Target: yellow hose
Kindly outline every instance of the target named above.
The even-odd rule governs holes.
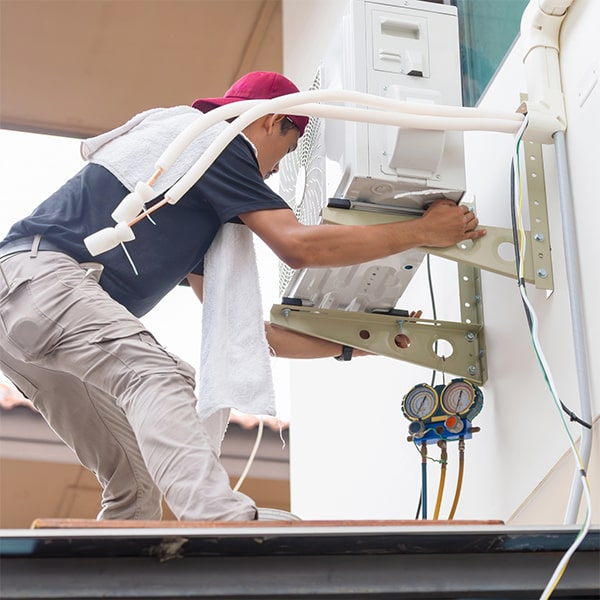
[[[445,484],[446,475],[447,457],[447,442],[444,440],[440,440],[438,443],[441,449],[441,461],[440,478],[437,497],[434,512],[433,519],[437,520],[439,517]]]
[[[456,510],[460,496],[463,478],[464,470],[464,455],[465,445],[464,438],[461,437],[459,440],[459,463],[457,481],[455,494],[453,502],[450,513],[448,519],[452,520],[456,511]]]

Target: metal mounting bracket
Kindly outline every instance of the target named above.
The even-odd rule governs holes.
[[[483,339],[483,325],[476,323],[458,323],[369,313],[277,304],[272,306],[270,317],[271,322],[291,330],[411,363],[464,377],[478,384],[483,384],[487,379],[487,369]],[[412,341],[408,349],[402,349],[394,342],[398,334],[406,334]]]
[[[534,142],[525,142],[525,166],[530,220],[533,233],[529,231],[525,232],[524,276],[526,282],[535,284],[538,289],[553,290],[553,278],[542,149],[541,144]],[[468,240],[449,248],[427,248],[423,250],[430,254],[453,260],[461,264],[478,268],[515,279],[517,278],[514,254],[513,231],[508,228],[483,226],[487,231],[487,235],[475,241]],[[322,212],[322,218],[325,223],[356,225],[364,225],[405,221],[415,219],[418,215],[395,212],[376,212],[372,210],[335,208],[325,207]]]
[[[512,278],[516,280],[517,276],[514,258],[504,259],[501,254],[502,245],[506,245],[509,250],[514,252],[513,237],[512,232],[509,228],[490,227],[484,226],[487,231],[487,235],[475,241],[468,240],[450,248],[422,248],[427,253],[449,259],[462,264],[482,269]],[[412,215],[405,215],[333,208],[325,207],[323,211],[323,221],[327,223],[351,225],[368,225],[412,220],[419,217]],[[537,283],[534,269],[531,237],[530,233],[526,232],[525,280],[530,283]]]
[[[400,318],[396,316],[286,305],[273,305],[271,312],[271,321],[292,330],[440,371],[453,373],[483,385],[487,379],[487,368],[480,269],[517,279],[514,252],[513,231],[507,228],[486,227],[487,235],[477,241],[466,241],[450,248],[421,248],[427,253],[455,261],[458,267],[461,323],[422,319]],[[553,290],[553,280],[542,151],[539,143],[526,141],[524,158],[527,184],[527,195],[532,231],[524,232],[525,253],[523,263],[525,280],[540,289]],[[368,225],[412,220],[419,216],[381,210],[350,209],[327,207],[322,210],[322,220],[326,223],[349,225]],[[395,343],[396,335],[404,333],[412,340],[409,348],[403,350]]]

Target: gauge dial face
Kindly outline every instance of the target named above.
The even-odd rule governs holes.
[[[435,411],[438,405],[438,399],[437,392],[430,386],[426,384],[419,384],[409,391],[405,397],[402,408],[404,413],[409,420],[424,420],[431,416]]]
[[[447,385],[444,389],[441,395],[441,401],[442,407],[446,413],[453,415],[461,415],[465,413],[470,409],[474,402],[475,395],[475,391],[473,387],[468,381],[462,380],[456,380]]]

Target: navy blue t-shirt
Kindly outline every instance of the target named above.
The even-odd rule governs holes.
[[[115,224],[110,215],[129,191],[108,170],[99,165],[89,164],[34,210],[32,214],[15,224],[0,245],[19,238],[39,234],[79,262],[98,262],[105,266],[100,282],[109,295],[137,316],[142,316],[155,306],[169,291],[185,279],[189,273],[203,273],[204,256],[221,225],[227,222],[240,222],[238,216],[249,211],[289,208],[286,202],[266,185],[260,173],[253,149],[243,137],[237,136],[222,153],[196,184],[176,204],[163,206],[151,215],[156,226],[147,217],[134,226],[135,239],[125,245],[138,271],[137,276],[120,245],[94,258],[89,254],[83,242],[84,237]]]

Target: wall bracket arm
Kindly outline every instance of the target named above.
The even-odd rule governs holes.
[[[361,349],[366,351],[464,377],[479,384],[484,384],[487,379],[487,368],[483,338],[483,325],[460,323],[359,312],[277,304],[271,308],[270,322],[294,331]],[[412,342],[409,348],[403,350],[394,341],[398,334],[406,334]],[[440,350],[442,346],[448,349],[445,357]],[[437,344],[438,353],[434,350]]]

